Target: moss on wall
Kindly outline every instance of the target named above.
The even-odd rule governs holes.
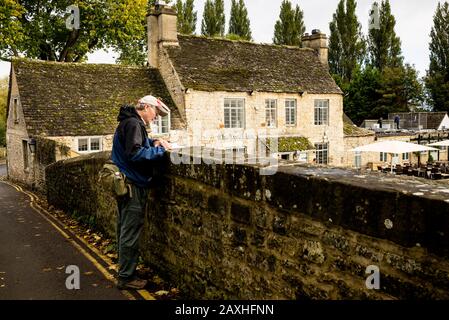
[[[314,149],[314,147],[307,137],[280,137],[278,140],[278,152],[284,152],[299,151],[310,150]],[[271,148],[271,142],[269,138],[267,141],[267,145]]]

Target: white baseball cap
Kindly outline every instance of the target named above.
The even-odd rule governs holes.
[[[159,99],[151,95],[148,95],[143,97],[137,101],[141,104],[148,104],[156,107],[158,111],[158,114],[163,117],[169,114],[170,113],[170,109]]]

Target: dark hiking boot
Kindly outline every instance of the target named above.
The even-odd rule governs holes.
[[[148,282],[149,281],[138,278],[134,278],[136,279],[128,280],[123,280],[119,279],[117,283],[117,288],[120,290],[124,290],[131,289],[138,290],[143,289],[147,284]]]

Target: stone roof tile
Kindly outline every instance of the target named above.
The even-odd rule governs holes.
[[[204,91],[222,91],[245,92],[251,91],[296,93],[305,91],[314,94],[342,94],[341,90],[330,75],[326,67],[321,64],[314,50],[305,48],[259,44],[243,41],[233,41],[222,39],[178,35],[180,47],[166,47],[167,52],[177,72],[184,87]]]

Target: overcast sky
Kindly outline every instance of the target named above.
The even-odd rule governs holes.
[[[433,17],[439,0],[390,0],[392,11],[396,19],[396,33],[401,38],[403,54],[406,62],[414,64],[422,77],[429,64],[429,55],[428,46],[430,39],[429,35],[433,24]],[[281,0],[245,0],[248,10],[254,42],[272,43],[274,25],[279,16]],[[332,15],[336,10],[339,0],[291,0],[294,5],[299,4],[304,13],[306,32],[310,33],[312,29],[319,29],[329,35],[329,23],[332,19]],[[358,0],[357,11],[358,18],[362,25],[363,34],[367,33],[368,16],[373,0]],[[99,51],[89,56],[89,62],[96,63],[114,63],[116,54]],[[195,0],[195,8],[198,12],[197,35],[201,32],[201,22],[205,0]],[[0,62],[0,78],[9,74],[9,63]],[[228,29],[228,24],[231,0],[224,0],[227,21],[226,30]]]

